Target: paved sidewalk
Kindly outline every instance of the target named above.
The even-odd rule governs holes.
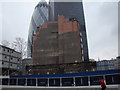
[[[87,86],[73,87],[38,87],[24,86],[2,86],[2,90],[101,90],[101,87],[99,86]],[[105,90],[120,90],[120,89],[119,85],[111,85],[107,86],[107,89]]]

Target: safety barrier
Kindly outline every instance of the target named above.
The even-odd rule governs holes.
[[[58,86],[56,87],[75,86],[88,86],[99,85],[99,81],[100,79],[104,79],[105,80],[107,85],[115,85],[120,84],[120,69],[116,69],[118,70],[109,70],[99,71],[87,72],[75,73],[63,74],[59,74],[43,75],[31,75],[15,76],[10,76],[10,78],[2,78],[2,85],[8,85],[25,86],[41,86],[54,87]]]

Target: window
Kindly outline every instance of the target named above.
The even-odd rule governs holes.
[[[81,44],[81,48],[83,48],[83,44]]]
[[[4,63],[5,62],[2,62],[2,66]]]
[[[82,56],[82,60],[84,61],[84,56]]]
[[[2,50],[5,51],[5,48]]]
[[[7,58],[7,56],[4,57]]]
[[[12,67],[12,64],[11,65]]]
[[[84,54],[83,50],[82,49],[82,54]]]
[[[82,33],[80,33],[80,36],[82,36]]]
[[[82,39],[81,37],[81,41],[82,43]]]
[[[11,60],[13,59],[12,57]]]
[[[8,51],[9,53],[9,50]]]

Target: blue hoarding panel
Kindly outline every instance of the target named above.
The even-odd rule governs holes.
[[[115,74],[119,74],[120,73],[120,69],[117,69],[113,70],[107,70],[97,71],[87,72],[75,73],[61,74],[57,74],[43,75],[28,75],[14,76],[10,76],[10,78],[58,78],[62,77],[60,78],[71,77],[75,77],[88,76],[92,76],[105,75]]]

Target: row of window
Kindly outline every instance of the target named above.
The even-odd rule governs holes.
[[[107,65],[111,65],[112,63],[112,65],[117,63],[113,62],[107,63],[98,63],[100,62],[96,63],[99,65],[97,66],[105,65],[103,66]]]
[[[81,38],[80,39],[82,52],[82,59],[84,62],[84,55],[83,46],[82,41],[83,43],[82,34],[80,31],[80,36]]]
[[[6,65],[5,62],[2,62],[2,65]],[[10,64],[10,66],[13,66],[17,64],[15,64]]]
[[[7,59],[9,56],[5,55],[4,54],[4,58]],[[10,58],[10,60],[13,60],[15,58],[11,57]],[[19,61],[20,59],[21,58],[16,59]]]
[[[1,49],[3,49],[3,51],[11,52],[10,51],[12,52],[11,53],[14,53],[13,49],[12,51],[11,50],[3,48],[0,48]]]
[[[116,59],[114,60],[112,60],[108,61],[110,60],[103,61],[99,61],[99,63],[113,63],[117,61]]]
[[[6,63],[4,62],[2,62],[2,65]],[[10,64],[11,67],[13,64]]]

